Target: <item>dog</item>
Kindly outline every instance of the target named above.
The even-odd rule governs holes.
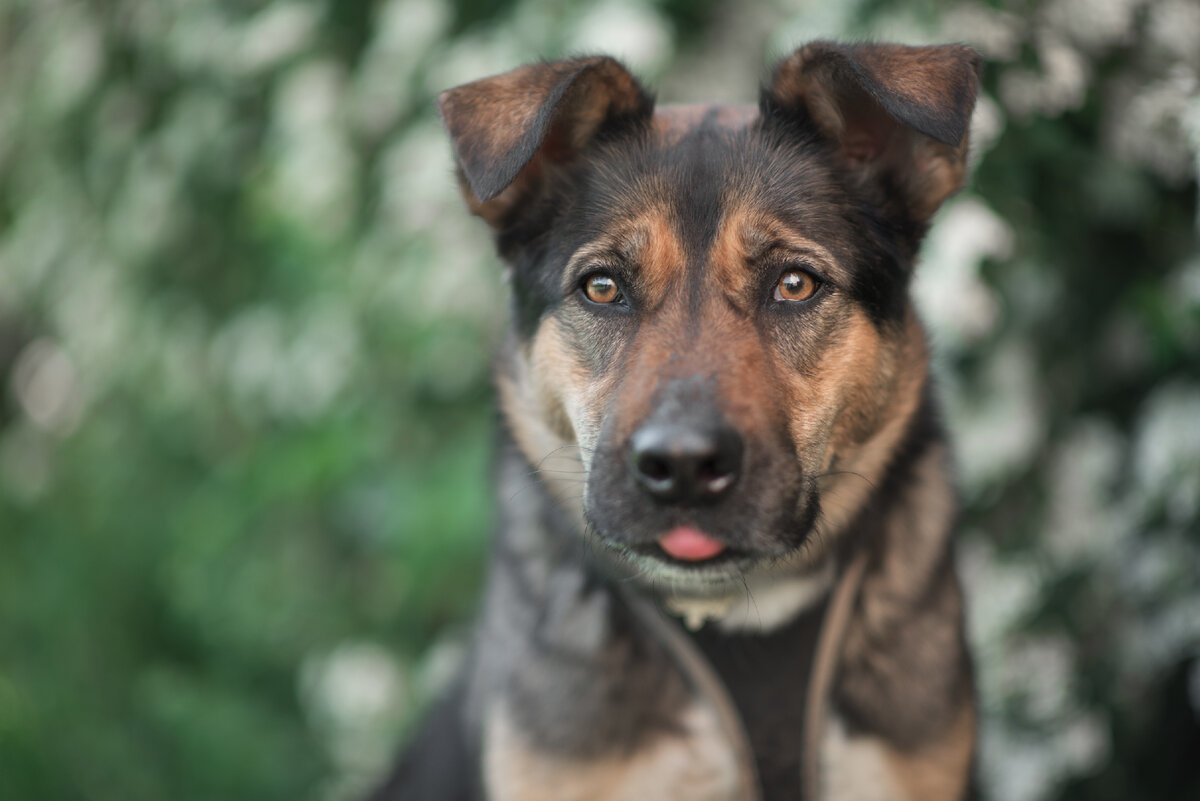
[[[969,121],[977,92],[980,58],[970,47],[817,42],[805,45],[777,64],[756,105],[660,106],[620,62],[604,56],[540,62],[448,90],[438,98],[466,205],[490,226],[512,288],[512,326],[495,371],[503,422],[498,467],[499,520],[479,624],[462,674],[426,722],[375,799],[532,801],[657,800],[953,801],[970,793],[977,711],[952,542],[958,507],[950,458],[930,381],[928,345],[908,291],[920,242],[936,209],[964,183]]]

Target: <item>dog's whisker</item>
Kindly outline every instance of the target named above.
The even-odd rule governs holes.
[[[876,483],[869,478],[856,471],[842,470],[838,471],[830,471],[819,474],[815,477],[818,481],[828,478],[834,478],[842,476],[850,476],[858,478],[865,482],[872,491],[878,491]]]
[[[761,629],[763,623],[762,615],[743,569],[738,568],[737,573],[743,587],[747,603],[747,619],[750,613],[750,609],[752,606],[757,620],[758,625]]]

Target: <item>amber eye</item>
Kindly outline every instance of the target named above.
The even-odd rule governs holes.
[[[596,273],[589,276],[584,280],[583,287],[584,293],[590,301],[600,304],[608,304],[615,303],[623,298],[615,280],[610,276],[603,273]]]
[[[817,280],[810,274],[802,270],[790,270],[782,275],[775,289],[774,298],[781,301],[804,301],[813,297],[820,286]]]

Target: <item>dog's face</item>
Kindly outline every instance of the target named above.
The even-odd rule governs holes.
[[[498,246],[511,266],[517,345],[499,379],[508,423],[525,455],[566,503],[579,503],[597,541],[651,580],[696,592],[719,591],[756,570],[802,570],[820,560],[893,454],[924,385],[925,346],[907,296],[913,256],[931,213],[962,182],[966,124],[974,94],[976,56],[966,48],[842,47],[815,43],[782,62],[759,107],[683,107],[658,110],[623,67],[605,58],[534,65],[446,92],[440,106],[455,143],[467,203],[496,229]],[[583,469],[581,490],[545,464],[576,448]]]

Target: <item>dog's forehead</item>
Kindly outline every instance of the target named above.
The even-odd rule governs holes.
[[[650,121],[647,135],[609,141],[585,167],[584,189],[590,201],[581,208],[586,213],[620,218],[643,207],[669,208],[692,236],[725,214],[733,205],[751,203],[784,215],[824,215],[841,201],[841,193],[826,149],[812,137],[790,127],[765,125],[756,105],[710,104],[660,106]]]
[[[758,108],[752,105],[736,105],[712,103],[702,104],[668,105],[656,108],[651,123],[651,130],[656,140],[661,144],[676,144],[690,133],[703,129],[733,131],[745,129],[759,117]]]
[[[757,107],[749,105],[699,104],[666,106],[656,111],[647,136],[610,142],[585,169],[575,225],[568,227],[577,249],[606,243],[615,252],[623,249],[612,244],[630,237],[642,243],[648,238],[673,237],[686,260],[694,264],[706,261],[721,231],[748,247],[764,237],[778,239],[781,228],[813,235],[834,233],[842,227],[843,194],[831,170],[825,150],[804,136],[763,125]]]

